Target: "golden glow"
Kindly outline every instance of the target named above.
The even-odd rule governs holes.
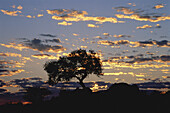
[[[103,86],[99,86],[96,82],[92,88],[89,88],[93,91],[91,92],[96,92],[100,90],[104,89],[104,90],[108,88],[108,86],[107,85]]]
[[[89,88],[93,91],[91,92],[97,92],[99,88],[98,84],[94,83],[96,84],[91,88]]]

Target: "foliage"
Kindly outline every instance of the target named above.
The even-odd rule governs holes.
[[[54,84],[58,82],[59,81],[69,81],[74,78],[78,79],[81,86],[84,87],[83,80],[90,74],[95,74],[98,76],[102,75],[102,70],[101,66],[102,66],[99,56],[98,58],[97,55],[93,50],[89,50],[89,52],[86,52],[86,50],[82,50],[81,49],[73,51],[67,56],[64,56],[59,58],[59,60],[55,61],[50,61],[45,63],[44,68],[44,69],[48,74],[49,78],[49,82],[50,84]]]

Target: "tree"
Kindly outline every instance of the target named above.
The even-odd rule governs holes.
[[[79,50],[72,51],[68,56],[64,56],[59,58],[59,60],[55,61],[50,61],[46,62],[44,66],[44,70],[48,73],[49,79],[49,84],[54,84],[59,82],[60,81],[69,81],[74,78],[76,78],[79,82],[80,85],[84,88],[85,88],[83,81],[88,75],[92,74],[96,74],[98,77],[102,75],[102,67],[101,69],[102,64],[99,57],[97,55],[93,50],[89,50],[89,52],[86,52],[86,50],[79,49]]]

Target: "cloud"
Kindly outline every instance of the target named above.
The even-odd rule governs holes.
[[[51,46],[53,45],[47,45],[42,43],[41,40],[37,39],[32,39],[34,40],[30,40],[30,42],[25,43],[25,46],[29,48],[30,49],[36,50],[42,52],[51,52],[58,53],[62,52],[66,50],[67,49],[60,45]]]
[[[161,58],[160,59],[165,62],[170,62],[170,55],[163,55],[159,57]]]
[[[60,39],[46,39],[45,42],[50,42],[61,43]]]
[[[116,7],[112,9],[116,9],[117,12],[123,12],[125,14],[132,14],[136,12],[134,11],[133,11],[127,7]]]
[[[141,29],[152,28],[152,26],[150,25],[142,25],[144,26],[139,26],[135,28],[137,29]]]
[[[8,56],[15,57],[22,57],[22,55],[20,54],[14,53],[10,53],[6,52],[8,53],[0,53],[0,56],[5,56],[10,57]]]
[[[2,87],[6,85],[5,81],[4,81],[0,79],[0,87]]]
[[[99,43],[97,44],[107,45],[111,46],[118,45],[124,45],[129,44],[129,41],[128,40],[124,40],[114,41],[102,40],[97,42]]]
[[[21,44],[10,43],[9,45],[5,44],[1,44],[0,42],[0,45],[8,48],[12,48],[17,49],[21,51],[24,49],[31,49],[35,51],[45,52],[49,52],[58,53],[62,52],[66,50],[66,48],[65,48],[61,45],[56,45],[54,46],[41,43],[43,42],[39,39],[35,39],[31,40],[28,40],[25,42]],[[52,40],[53,42],[55,41],[59,41],[57,40]]]
[[[69,23],[65,21],[58,23],[58,25],[62,25],[67,26],[68,25],[72,25],[72,23]]]
[[[71,35],[75,36],[79,36],[79,34],[74,33]]]
[[[37,17],[41,17],[45,15],[42,14],[38,14]]]
[[[104,36],[110,36],[110,34],[108,33],[103,33]]]
[[[34,18],[30,15],[25,16],[28,18]]]
[[[17,9],[22,10],[23,8],[20,4],[17,8]]]
[[[100,27],[93,24],[89,24],[86,26],[93,28],[98,28]]]
[[[153,7],[154,9],[158,9],[163,8],[165,4],[159,4]]]
[[[52,19],[58,20],[71,21],[77,22],[80,21],[94,21],[103,23],[104,22],[118,23],[117,19],[112,17],[97,17],[85,16],[89,14],[85,11],[72,10],[66,9],[56,9],[54,10],[47,10],[47,13],[53,15],[53,17],[52,15]],[[53,14],[58,14],[56,15]],[[64,23],[66,23],[65,21]]]
[[[60,58],[52,55],[46,54],[34,54],[36,55],[31,55],[32,57],[40,59],[46,59],[44,58],[51,59],[56,59]]]
[[[21,13],[21,11],[10,11],[6,10],[2,10],[0,11],[7,15],[12,16],[18,16],[17,12],[18,13]]]
[[[124,14],[138,14],[144,12],[144,10],[139,9],[135,9],[133,10],[128,7],[115,7],[112,9],[116,9],[117,12],[122,12]]]
[[[148,24],[145,25],[136,27],[136,29],[140,29],[153,28],[161,28],[160,24],[156,24],[155,27],[150,25],[146,25]]]
[[[56,37],[58,37],[56,35],[46,34],[40,34],[40,36],[49,37],[53,37],[51,38]]]
[[[121,34],[119,35],[113,35],[113,37],[118,38],[123,38],[127,37],[130,38],[134,36],[129,35],[125,35]]]
[[[93,38],[100,39],[104,39],[100,36],[96,36]]]
[[[115,14],[116,17],[119,18],[131,19],[139,21],[144,21],[157,22],[161,21],[170,20],[170,16],[160,16],[146,15],[141,15],[137,14],[127,15],[119,14]]]
[[[0,77],[5,76],[12,76],[25,71],[26,70],[20,69],[16,70],[13,70],[9,71],[9,70],[2,73],[0,73]]]
[[[144,13],[145,10],[137,9],[135,9],[133,10],[128,7],[116,7],[112,9],[116,9],[117,12],[123,12],[123,14],[116,14],[114,15],[118,18],[133,19],[131,20],[144,21],[157,22],[161,21],[170,20],[170,16],[165,14],[166,13],[160,13],[162,14],[158,13]],[[161,5],[157,5],[157,8],[159,8],[163,6],[163,4],[159,4]]]
[[[136,6],[136,4],[134,3],[128,3],[128,5]]]

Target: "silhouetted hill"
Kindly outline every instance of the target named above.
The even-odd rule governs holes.
[[[34,103],[30,105],[23,105],[22,103],[14,104],[8,104],[0,106],[0,111],[3,113],[169,113],[170,111],[169,107],[170,91],[164,94],[158,91],[153,91],[152,93],[148,94],[144,91],[140,91],[137,85],[131,85],[124,83],[117,83],[112,85],[111,85],[108,90],[103,91],[93,92],[88,88],[82,89],[77,89],[72,91],[66,90],[62,90],[60,91],[60,95],[58,97],[54,97],[50,100],[42,101],[38,103]]]

